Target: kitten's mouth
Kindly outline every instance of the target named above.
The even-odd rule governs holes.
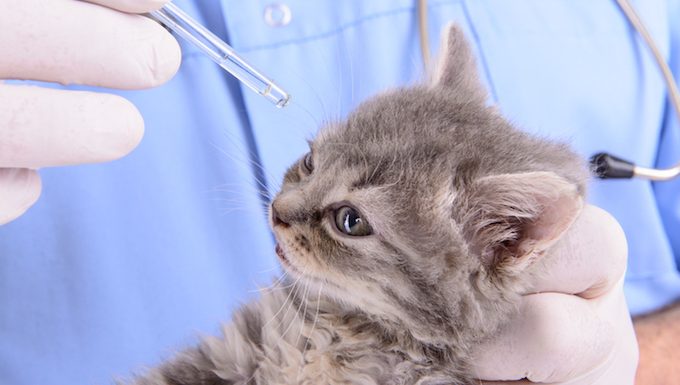
[[[281,246],[277,242],[276,246],[275,251],[277,255],[282,262],[287,264],[289,263],[283,250]]]

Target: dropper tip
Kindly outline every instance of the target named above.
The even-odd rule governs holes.
[[[281,108],[286,107],[288,104],[291,98],[292,97],[288,94],[284,94],[286,95],[280,99],[279,100],[276,104],[276,107]]]

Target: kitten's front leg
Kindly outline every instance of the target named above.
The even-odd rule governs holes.
[[[255,360],[249,360],[244,356],[246,362],[226,364],[219,361],[211,350],[207,341],[197,347],[186,350],[180,353],[173,359],[159,367],[149,370],[146,374],[135,379],[130,385],[238,385],[255,384],[252,374],[256,366]]]
[[[180,352],[174,358],[133,381],[131,385],[254,385],[259,383],[271,383],[273,378],[279,378],[277,370],[269,370],[265,374],[259,373],[260,365],[267,356],[265,346],[272,348],[279,345],[283,346],[285,341],[276,331],[282,326],[286,331],[290,329],[287,325],[293,322],[295,312],[281,312],[288,296],[287,290],[278,290],[265,293],[259,301],[249,303],[234,313],[234,317],[231,323],[223,327],[223,335],[219,337],[209,337],[203,340],[199,346]],[[286,363],[277,356],[269,358],[270,368],[280,369]],[[265,342],[265,335],[270,337]]]

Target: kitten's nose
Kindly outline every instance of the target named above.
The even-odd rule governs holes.
[[[286,228],[290,226],[290,224],[284,221],[281,217],[277,209],[276,210],[276,205],[274,202],[271,206],[271,218],[272,224],[274,227],[279,226]]]

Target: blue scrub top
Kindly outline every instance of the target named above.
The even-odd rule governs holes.
[[[216,332],[220,321],[228,320],[233,307],[255,296],[258,285],[267,286],[277,269],[261,191],[276,191],[286,167],[306,151],[306,142],[321,124],[340,118],[367,97],[387,88],[416,82],[423,78],[413,0],[327,1],[282,0],[292,13],[288,25],[273,27],[263,16],[269,1],[175,1],[198,18],[292,94],[294,103],[281,111],[242,86],[192,47],[183,46],[183,64],[175,79],[158,89],[120,93],[135,103],[146,120],[146,137],[132,155],[112,163],[40,170],[45,185],[41,199],[26,215],[0,229],[0,384],[29,385],[104,384],[166,358],[201,335]],[[680,128],[666,100],[666,89],[650,55],[612,0],[429,0],[431,48],[436,53],[441,29],[452,20],[462,26],[474,45],[482,77],[493,100],[518,127],[543,136],[571,142],[584,157],[604,149],[646,165],[669,166],[680,158]],[[593,181],[589,201],[608,210],[620,221],[628,237],[630,254],[625,293],[634,314],[655,309],[680,296],[680,278],[676,264],[680,253],[680,180],[656,184],[643,181]],[[679,1],[633,1],[676,73],[680,68],[680,24],[668,22],[680,15]]]

